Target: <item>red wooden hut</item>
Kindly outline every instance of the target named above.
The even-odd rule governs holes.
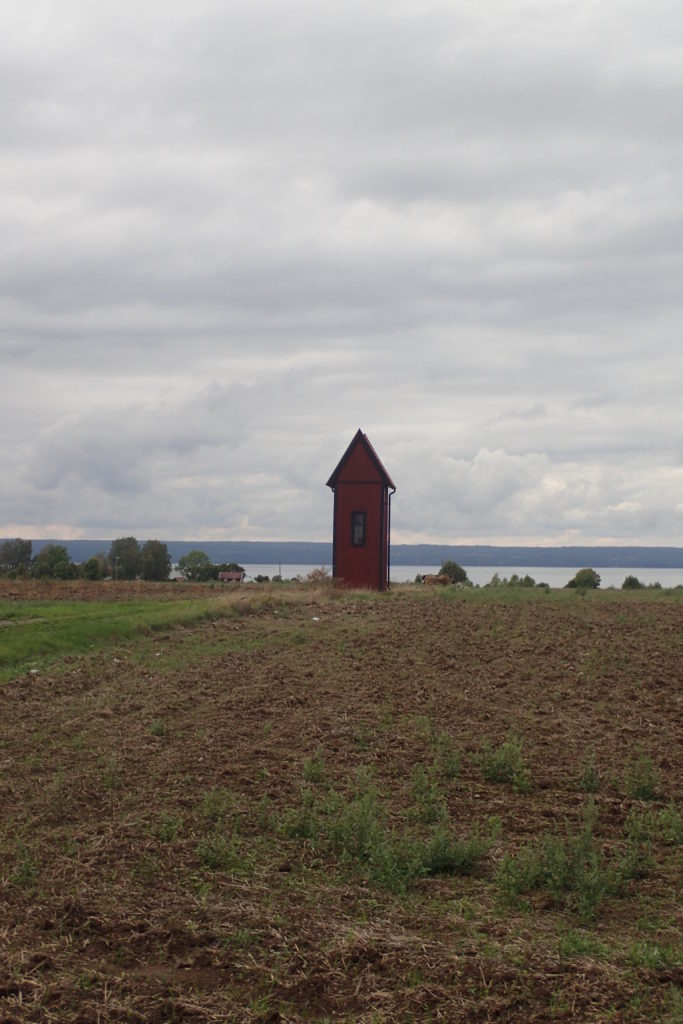
[[[347,586],[384,590],[389,586],[389,572],[390,498],[396,488],[366,435],[359,429],[327,482],[334,493],[333,551],[333,576],[344,581]]]

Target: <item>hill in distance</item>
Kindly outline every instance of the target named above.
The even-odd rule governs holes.
[[[478,545],[400,544],[391,546],[391,564],[397,566],[441,565],[445,560],[452,560],[464,566],[533,566],[579,568],[583,567],[606,568],[683,568],[683,548],[675,547],[591,546],[538,547]],[[203,550],[214,563],[305,565],[329,565],[332,561],[332,544],[315,542],[235,541],[166,541],[167,546],[174,563],[193,550]],[[112,539],[63,541],[42,539],[33,541],[34,556],[48,543],[65,544],[74,563],[80,563],[101,552],[108,552]]]

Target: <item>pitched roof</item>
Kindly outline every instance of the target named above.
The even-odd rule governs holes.
[[[395,491],[396,487],[387,472],[368,438],[359,428],[327,482],[326,486],[334,488],[338,477],[347,460],[358,445],[362,445],[373,463],[382,479],[383,484]]]

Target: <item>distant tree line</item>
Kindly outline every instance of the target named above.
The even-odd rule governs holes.
[[[65,545],[48,543],[33,557],[32,541],[19,538],[5,540],[0,545],[0,575],[19,577],[48,578],[65,580],[74,579],[101,580],[105,579],[126,580],[165,581],[170,577],[172,562],[166,543],[150,539],[141,545],[134,536],[116,538],[106,553],[102,552],[78,564],[73,562]],[[203,551],[193,551],[179,560],[179,572],[186,580],[198,582],[217,580],[221,571],[245,571],[238,563],[214,564]]]
[[[166,544],[156,540],[149,540],[141,546],[133,536],[114,540],[108,553],[100,553],[79,564],[72,562],[66,545],[56,544],[45,545],[34,557],[32,553],[32,541],[19,538],[4,541],[0,546],[0,574],[16,577],[29,576],[36,578],[101,580],[106,578],[129,579],[139,578],[152,581],[162,581],[168,579],[171,568],[171,559]]]

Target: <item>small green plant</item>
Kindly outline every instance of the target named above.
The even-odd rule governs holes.
[[[134,868],[134,876],[141,882],[146,885],[152,885],[158,878],[160,871],[160,864],[156,857],[148,853],[144,853],[137,862]]]
[[[675,803],[672,800],[668,805],[660,810],[657,819],[657,831],[662,842],[668,845],[675,846],[680,846],[683,842],[683,819]]]
[[[481,763],[482,774],[487,781],[511,784],[517,792],[530,792],[532,785],[524,760],[521,739],[511,733],[506,740],[499,747],[492,747],[488,741],[484,742],[480,759]]]
[[[150,726],[150,733],[157,738],[165,738],[167,731],[166,726],[162,719],[155,719]]]
[[[443,791],[433,772],[428,772],[421,766],[416,766],[413,771],[412,782],[412,794],[416,807],[412,815],[417,820],[426,824],[432,824],[447,819],[447,809]]]
[[[592,935],[570,929],[560,939],[558,943],[558,952],[561,959],[572,959],[576,957],[589,957],[603,959],[610,955],[607,947]]]
[[[487,854],[499,832],[500,824],[495,818],[491,820],[488,834],[484,835],[475,832],[467,838],[458,837],[444,824],[439,826],[432,837],[425,845],[423,855],[423,866],[425,874],[468,875],[472,873]]]
[[[350,801],[338,804],[336,812],[328,824],[327,832],[332,848],[346,860],[369,860],[373,850],[381,846],[383,840],[382,809],[373,783],[366,779],[358,788],[357,792]]]
[[[16,886],[20,888],[31,889],[37,881],[39,873],[38,865],[30,852],[25,845],[20,844],[18,850],[18,855],[15,869],[11,876],[10,881]]]
[[[600,783],[600,776],[595,763],[595,756],[593,750],[585,754],[582,761],[581,772],[578,781],[578,787],[581,791],[589,793],[595,793],[599,789]]]
[[[656,797],[658,790],[658,775],[650,757],[645,754],[640,754],[637,759],[628,766],[624,778],[624,784],[626,792],[631,798],[644,801],[650,801]]]
[[[162,842],[167,843],[171,843],[175,841],[183,824],[183,817],[165,813],[160,818],[155,830],[156,837]]]
[[[205,793],[202,800],[201,811],[202,818],[207,822],[215,825],[223,822],[226,817],[232,808],[233,802],[232,794],[226,789],[222,788],[210,790]]]
[[[222,833],[214,832],[203,839],[198,845],[197,851],[202,865],[212,871],[227,870],[240,865],[242,861],[237,848],[237,841],[235,836],[228,838]]]
[[[101,773],[101,778],[103,786],[107,789],[116,789],[120,787],[121,781],[119,767],[116,758],[112,757],[105,759],[100,756],[99,762]]]
[[[304,762],[303,771],[303,776],[305,781],[311,784],[320,784],[326,781],[327,777],[322,749],[318,748],[311,757]]]
[[[287,838],[294,839],[313,840],[320,834],[321,826],[319,809],[314,792],[309,787],[302,787],[300,804],[296,807],[287,810],[282,817],[279,827],[280,832]]]
[[[369,847],[365,869],[370,881],[390,892],[397,894],[404,893],[424,874],[422,849],[419,843],[411,837],[401,836],[391,831],[379,831],[373,844]]]
[[[629,813],[625,826],[625,848],[623,854],[618,862],[618,873],[623,880],[645,878],[654,866],[654,858],[652,852],[652,839],[656,832],[656,822],[653,814],[639,812],[633,808]]]
[[[460,775],[462,764],[462,753],[455,743],[451,735],[445,731],[441,731],[436,735],[435,742],[434,770],[442,777],[449,780],[454,779]]]

